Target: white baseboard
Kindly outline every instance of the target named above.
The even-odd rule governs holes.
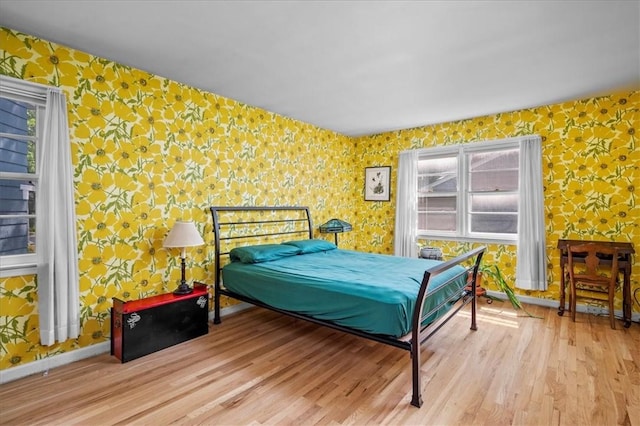
[[[541,306],[558,309],[560,301],[551,299],[544,299],[528,296],[522,296],[518,295],[518,299],[522,302],[528,304]],[[586,313],[598,315],[608,315],[608,310],[601,307],[586,305],[577,303],[576,308],[576,312]],[[505,293],[488,290],[487,295],[504,300],[508,299]],[[632,313],[632,322],[640,322],[640,313]],[[616,318],[623,318],[623,312],[620,310],[616,310],[615,313]],[[568,311],[569,306],[567,301],[565,305],[565,311]]]
[[[5,383],[32,375],[41,373],[45,376],[50,369],[95,356],[110,352],[111,348],[110,342],[108,341],[60,354],[34,361],[26,364],[8,368],[0,371],[0,385]],[[221,316],[223,317],[246,309],[253,306],[244,302],[232,306],[221,309]],[[213,312],[209,312],[209,320],[213,321]]]
[[[248,303],[244,302],[240,302],[240,303],[221,309],[220,313],[221,317],[227,316],[245,310],[254,306]],[[214,312],[210,310],[209,315],[209,320],[213,322],[214,316]]]
[[[46,375],[50,369],[101,354],[110,352],[110,342],[102,342],[97,344],[34,361],[27,364],[17,366],[6,369],[0,371],[0,385],[8,382],[35,374],[42,373]]]

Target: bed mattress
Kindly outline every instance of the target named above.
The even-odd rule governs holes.
[[[397,337],[403,336],[411,331],[411,322],[417,296],[425,270],[441,262],[433,260],[409,258],[336,249],[314,253],[302,254],[256,263],[231,262],[222,269],[223,285],[227,290],[281,309],[303,314],[369,333]],[[466,282],[466,270],[462,267],[456,267],[432,278],[428,288],[428,294],[456,276],[455,283],[427,298],[423,312],[428,312],[450,297],[456,295],[461,296]],[[446,305],[423,322],[430,322],[447,311],[451,305]]]

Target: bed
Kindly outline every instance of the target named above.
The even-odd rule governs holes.
[[[475,279],[485,248],[477,248],[446,262],[369,253],[340,249],[329,241],[313,238],[313,226],[309,208],[296,206],[248,207],[212,206],[210,210],[212,215],[215,250],[214,324],[220,324],[220,297],[225,296],[409,351],[412,359],[412,406],[421,407],[420,346],[467,304],[471,304],[471,329],[476,330],[476,293],[467,289],[475,288]]]

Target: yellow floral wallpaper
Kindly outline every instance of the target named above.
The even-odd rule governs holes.
[[[208,245],[192,249],[188,256],[189,278],[211,283],[213,275],[209,205],[309,205],[316,227],[335,216],[354,224],[354,231],[340,235],[340,247],[392,254],[395,200],[394,190],[398,152],[407,149],[536,133],[544,138],[544,151],[550,290],[533,296],[556,300],[558,289],[558,260],[555,245],[559,237],[630,240],[640,248],[639,209],[635,196],[640,183],[640,155],[636,140],[640,92],[625,93],[353,139],[157,76],[5,28],[0,28],[0,73],[35,82],[62,87],[67,96],[75,178],[81,288],[81,337],[49,347],[39,346],[36,283],[34,275],[0,279],[0,370],[107,341],[110,335],[109,311],[113,297],[133,299],[173,290],[180,277],[178,254],[162,248],[162,240],[176,219],[194,220]],[[364,202],[364,167],[392,165],[391,202]],[[515,247],[490,244],[486,261],[495,261],[509,277],[515,274]],[[450,256],[472,246],[467,243],[428,241]],[[632,288],[639,288],[640,264],[634,266]],[[332,240],[332,236],[316,235]]]
[[[500,139],[531,134],[541,135],[543,142],[543,172],[545,199],[549,289],[545,292],[518,292],[534,297],[559,300],[559,253],[556,247],[559,239],[611,240],[633,242],[636,251],[640,250],[640,201],[637,197],[640,190],[640,147],[636,133],[640,126],[640,91],[628,92],[476,118],[362,137],[356,139],[356,157],[362,159],[357,168],[358,172],[367,166],[392,165],[392,189],[395,181],[398,153],[404,150],[479,141]],[[373,246],[381,252],[392,252],[395,204],[392,193],[392,202],[371,204],[358,199],[356,221],[363,229],[355,247],[365,250]],[[510,281],[514,282],[515,272],[516,246],[489,244],[484,261],[497,264]],[[421,244],[441,248],[445,256],[450,257],[477,245],[472,244],[429,240]],[[638,298],[640,293],[640,263],[635,255],[632,270],[632,294],[635,290],[634,312],[639,312]],[[620,291],[615,305],[621,310],[622,303]],[[363,185],[360,172],[358,185]]]
[[[48,347],[39,346],[36,283],[35,276],[0,279],[0,370],[108,340],[110,335],[110,311],[113,296],[129,300],[173,290],[180,279],[179,252],[161,248],[165,235],[177,219],[194,220],[206,242],[212,241],[210,205],[305,205],[310,207],[316,227],[335,216],[353,222],[351,203],[340,195],[354,183],[353,144],[347,137],[209,93],[154,75],[5,28],[0,28],[0,73],[29,81],[62,87],[67,97],[75,179],[80,278],[82,331],[80,338]],[[188,278],[213,283],[213,253],[207,245],[188,251]]]

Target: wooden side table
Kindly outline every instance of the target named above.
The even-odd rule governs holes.
[[[620,255],[618,262],[620,271],[623,275],[623,315],[624,327],[628,328],[631,324],[632,310],[631,285],[632,254],[635,253],[632,242],[607,242],[597,241],[597,243],[617,248]],[[561,269],[560,300],[558,315],[562,316],[564,314],[565,306],[566,278],[565,267],[568,261],[567,245],[572,244],[583,244],[595,241],[559,239],[557,247],[561,253],[560,263]],[[574,258],[577,262],[584,262],[584,259]],[[601,263],[606,264],[611,260],[604,259]]]

